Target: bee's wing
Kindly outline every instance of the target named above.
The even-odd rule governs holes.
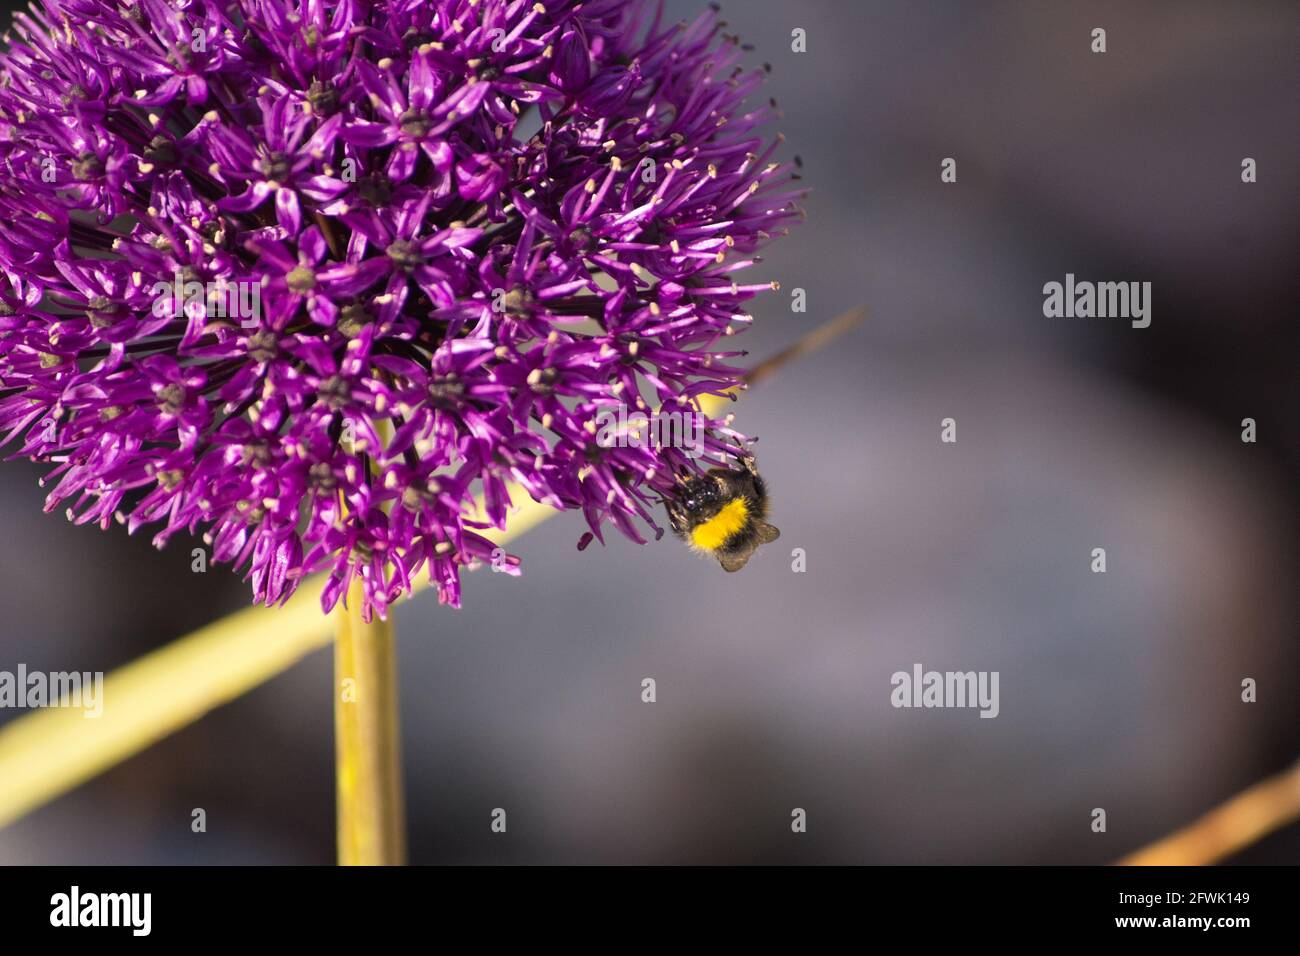
[[[753,553],[753,549],[740,553],[718,554],[719,561],[724,570],[728,572],[735,572],[743,568]]]
[[[756,530],[760,541],[765,544],[770,543],[778,539],[780,535],[780,530],[773,525],[763,522],[759,522],[756,526]]]

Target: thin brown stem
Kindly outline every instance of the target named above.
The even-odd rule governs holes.
[[[787,348],[751,368],[745,375],[746,384],[751,385],[765,378],[790,361],[820,349],[862,322],[866,314],[866,306],[859,306],[844,313],[815,328]]]

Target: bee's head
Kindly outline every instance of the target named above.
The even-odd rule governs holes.
[[[682,485],[677,496],[677,501],[682,510],[694,517],[705,517],[719,509],[724,502],[725,491],[720,481],[712,476],[701,476],[687,481]]]

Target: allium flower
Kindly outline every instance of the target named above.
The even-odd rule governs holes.
[[[716,340],[747,324],[746,302],[769,285],[738,282],[760,244],[798,215],[792,175],[760,133],[774,109],[744,105],[762,78],[737,66],[740,51],[711,12],[692,24],[663,24],[655,7],[635,0],[49,0],[31,13],[18,13],[0,70],[0,439],[31,459],[54,464],[46,510],[63,506],[76,523],[155,525],[158,547],[179,532],[204,534],[217,560],[247,571],[258,601],[286,600],[306,572],[328,569],[327,610],[360,574],[368,611],[384,609],[426,570],[444,602],[459,604],[459,569],[493,553],[481,530],[506,523],[509,479],[555,509],[581,509],[595,537],[606,520],[639,542],[638,522],[661,533],[651,511],[679,475],[728,459],[744,441],[725,421],[711,421],[703,459],[666,447],[602,447],[592,424],[603,408],[686,408],[741,381]],[[483,493],[487,521],[474,520],[474,495]]]

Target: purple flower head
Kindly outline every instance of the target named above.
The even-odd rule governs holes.
[[[745,441],[725,420],[708,420],[702,449],[597,440],[597,418],[611,411],[694,410],[698,397],[737,387],[741,373],[714,343],[749,323],[745,303],[770,286],[739,280],[760,245],[799,215],[792,173],[761,134],[773,107],[746,105],[763,77],[738,65],[739,49],[710,12],[692,24],[664,24],[654,6],[634,0],[51,0],[16,17],[0,69],[0,438],[20,455],[53,464],[46,510],[63,506],[76,523],[155,525],[158,547],[179,532],[204,535],[216,559],[248,572],[258,601],[285,601],[307,572],[330,572],[322,603],[329,610],[360,574],[367,608],[381,613],[423,571],[447,603],[458,605],[460,568],[494,555],[484,530],[506,525],[511,481],[555,509],[580,509],[597,539],[606,520],[637,542],[678,475],[728,461]]]

